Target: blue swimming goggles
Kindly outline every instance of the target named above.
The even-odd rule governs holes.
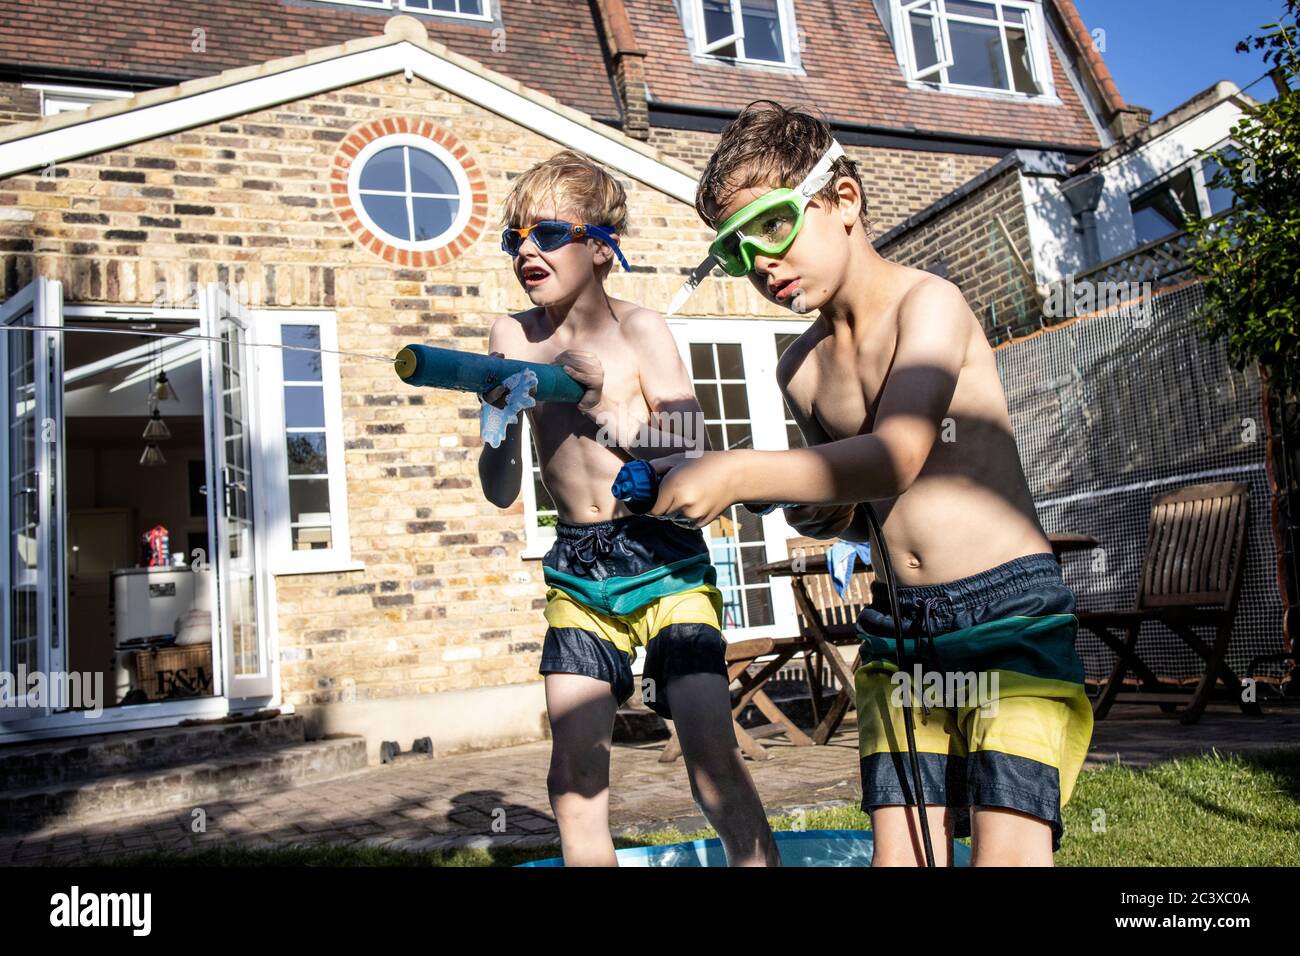
[[[503,229],[501,248],[513,258],[518,256],[521,245],[527,239],[531,239],[541,252],[552,251],[575,239],[594,238],[606,244],[612,249],[625,270],[630,271],[630,267],[613,236],[613,231],[608,227],[590,224],[576,224],[564,221],[541,220],[528,227]]]

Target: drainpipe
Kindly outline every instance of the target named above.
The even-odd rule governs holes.
[[[646,51],[638,46],[623,0],[595,0],[605,38],[611,54],[613,75],[621,102],[623,118],[623,130],[627,135],[643,140],[649,139],[648,98],[645,69]]]
[[[1070,204],[1073,215],[1079,222],[1083,237],[1085,256],[1084,271],[1099,263],[1101,259],[1097,227],[1097,218],[1096,213],[1105,179],[1101,172],[1093,172],[1067,180],[1061,184],[1060,189]]]

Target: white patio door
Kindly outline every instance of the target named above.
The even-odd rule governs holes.
[[[214,632],[221,638],[213,644],[221,659],[213,667],[224,676],[224,693],[232,702],[232,709],[239,709],[238,702],[272,697],[274,684],[266,618],[269,613],[264,568],[264,548],[257,518],[262,506],[254,478],[251,426],[256,407],[255,376],[248,333],[249,318],[226,296],[222,287],[214,283],[203,290],[202,334],[219,340],[207,342],[202,356],[208,447],[208,501],[211,544],[216,571]]]
[[[778,335],[798,333],[807,323],[748,320],[672,320],[669,324],[690,374],[704,417],[711,450],[750,448],[780,450],[788,448],[787,413],[775,379]],[[790,636],[797,632],[793,600],[788,579],[778,579],[775,587],[756,573],[761,564],[787,557],[786,539],[795,535],[779,510],[762,518],[735,504],[705,530],[724,599],[724,629],[728,640],[770,636]]]
[[[13,696],[0,711],[0,726],[15,721],[47,716],[53,711],[48,693],[52,678],[63,671],[66,652],[65,629],[63,432],[61,408],[62,331],[39,331],[44,327],[61,325],[62,289],[59,282],[38,277],[0,307],[0,383],[5,403],[0,458],[8,487],[0,502],[0,523],[5,529],[4,553],[0,563],[0,606],[3,610],[3,639],[0,656]],[[43,674],[47,693],[42,700],[29,697],[23,675]]]

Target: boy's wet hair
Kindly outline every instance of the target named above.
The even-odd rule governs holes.
[[[800,184],[830,146],[834,137],[828,122],[802,109],[785,107],[771,100],[757,100],[749,104],[725,129],[699,180],[694,206],[702,219],[715,229],[722,218],[720,214],[737,192],[756,186],[795,188]],[[845,156],[836,160],[831,181],[816,196],[829,204],[837,203],[835,184],[842,175],[851,178],[863,193],[857,163]],[[863,196],[860,218],[868,236],[873,231]]]

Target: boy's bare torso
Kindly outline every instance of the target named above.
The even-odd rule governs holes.
[[[939,584],[972,575],[1020,556],[1052,550],[1039,524],[1016,447],[994,355],[975,316],[966,307],[968,336],[959,346],[964,352],[947,418],[915,482],[898,498],[873,502],[882,524],[900,585]],[[894,360],[900,302],[915,285],[933,277],[917,270],[896,267],[889,273],[893,287],[882,295],[880,312],[857,342],[841,328],[838,334],[821,318],[793,344],[783,360],[795,369],[786,387],[787,398],[801,416],[819,426],[832,441],[870,432]]]
[[[563,521],[575,523],[591,523],[631,514],[624,504],[611,496],[611,485],[628,456],[597,441],[601,429],[572,404],[546,402],[527,411],[539,455],[542,479]],[[603,401],[635,422],[648,422],[651,413],[642,392],[637,348],[623,321],[641,307],[611,297],[609,301],[616,315],[595,326],[576,330],[563,325],[554,329],[541,307],[508,316],[511,321],[498,323],[498,347],[509,358],[549,364],[566,350],[583,350],[597,354],[604,371]]]

